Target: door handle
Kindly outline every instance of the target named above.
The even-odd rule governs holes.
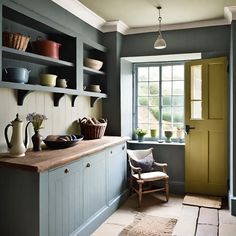
[[[195,127],[191,127],[190,125],[186,125],[185,128],[186,133],[189,134],[189,133],[191,129],[195,129]]]

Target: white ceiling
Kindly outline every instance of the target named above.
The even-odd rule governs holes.
[[[162,20],[163,25],[174,24],[190,23],[198,21],[214,20],[223,19],[224,17],[224,6],[236,6],[236,0],[80,0],[80,2],[101,17],[107,21],[121,20],[123,22],[130,28],[143,27],[147,27],[157,25],[158,12],[156,8],[158,5],[162,6],[161,15],[163,19]]]

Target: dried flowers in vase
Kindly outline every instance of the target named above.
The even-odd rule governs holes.
[[[36,113],[37,112],[32,112],[34,113],[29,113],[26,118],[27,121],[31,122],[35,131],[37,131],[42,128],[43,128],[42,125],[43,121],[48,119],[47,118],[45,115]]]

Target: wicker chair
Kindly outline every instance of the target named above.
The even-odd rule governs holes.
[[[131,168],[130,185],[131,190],[138,194],[139,203],[139,207],[141,207],[142,197],[143,194],[160,191],[164,191],[166,195],[166,202],[169,198],[169,186],[168,181],[169,177],[166,172],[167,163],[158,163],[154,161],[152,153],[153,148],[144,150],[127,150],[128,155],[129,159],[129,164]],[[161,187],[153,186],[152,183],[157,181],[161,181],[162,183]],[[143,188],[144,183],[150,186],[147,188]],[[157,171],[159,167],[162,171]],[[135,184],[137,187],[136,189]]]

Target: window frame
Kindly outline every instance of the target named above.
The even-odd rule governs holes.
[[[159,125],[159,132],[157,137],[155,138],[150,137],[151,136],[144,138],[147,140],[161,139],[165,138],[162,133],[162,129],[163,125],[162,122],[163,108],[162,99],[163,95],[162,94],[162,71],[161,67],[166,66],[185,65],[185,61],[172,61],[170,62],[153,62],[133,63],[133,115],[133,130],[135,130],[138,126],[138,68],[143,67],[155,67],[159,66],[159,96],[159,110],[160,114]],[[176,107],[172,105],[173,93],[173,87],[172,85],[171,92],[171,106],[166,106],[169,107]],[[181,106],[185,111],[185,102],[184,100],[183,106]],[[185,83],[184,84],[184,94],[183,96],[185,100]],[[173,123],[173,112],[171,115],[172,121],[172,125]],[[183,117],[183,127],[185,123],[184,118],[186,117]],[[184,72],[184,76],[183,81],[185,81],[185,69]],[[173,83],[173,73],[172,76],[171,83]],[[171,140],[176,141],[176,138]],[[149,81],[146,82],[149,83]]]

